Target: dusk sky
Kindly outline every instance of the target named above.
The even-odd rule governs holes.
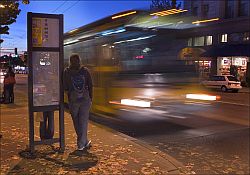
[[[11,25],[10,26],[9,35],[2,35],[1,37],[5,40],[0,47],[7,48],[13,48],[17,47],[19,52],[27,49],[26,45],[27,39],[26,41],[27,35],[27,12],[41,13],[64,14],[64,33],[75,28],[82,26],[118,12],[134,9],[149,9],[151,2],[151,0],[130,0],[124,1],[118,0],[108,1],[102,0],[104,1],[85,1],[81,0],[75,1],[48,1],[50,0],[44,1],[37,1],[31,0],[30,4],[26,5],[20,4],[21,12],[17,19],[17,22]]]

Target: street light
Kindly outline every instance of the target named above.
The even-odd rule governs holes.
[[[0,8],[5,8],[5,6],[1,4],[0,3]]]

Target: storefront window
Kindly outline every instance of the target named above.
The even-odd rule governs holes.
[[[197,69],[199,72],[199,76],[202,78],[208,78],[210,74],[211,68],[211,61],[205,60],[201,61],[195,61],[196,67],[197,65]]]
[[[213,40],[212,42],[212,36],[206,36],[206,45],[212,45]]]
[[[217,74],[220,75],[228,75],[232,74],[232,69],[234,66],[237,70],[237,75],[239,79],[243,81],[244,80],[247,67],[247,63],[249,60],[249,58],[247,57],[218,57],[217,64]]]
[[[205,37],[203,36],[201,37],[195,37],[194,40],[194,46],[204,46],[205,41]]]

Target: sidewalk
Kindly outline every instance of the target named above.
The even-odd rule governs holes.
[[[250,87],[242,87],[242,90],[241,88],[239,92],[244,93],[250,93]]]
[[[3,136],[1,139],[1,174],[182,174],[195,173],[193,172],[188,172],[183,166],[183,165],[171,157],[163,153],[155,148],[137,140],[92,122],[89,125],[89,137],[92,141],[92,148],[88,151],[82,152],[76,151],[75,141],[76,137],[71,119],[68,113],[65,112],[65,132],[66,148],[65,152],[61,154],[53,150],[51,146],[36,146],[36,158],[30,158],[24,155],[28,142],[28,119],[27,96],[24,92],[26,92],[26,85],[17,85],[15,92],[16,95],[15,104],[8,104],[10,105],[1,104],[0,112],[1,118],[1,132]],[[36,123],[35,130],[35,138],[39,140],[38,125],[40,123]],[[58,137],[58,123],[56,122],[55,129],[55,137]],[[57,112],[55,120],[58,121],[58,114]]]

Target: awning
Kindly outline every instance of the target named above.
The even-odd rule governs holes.
[[[246,56],[250,57],[250,44],[237,44],[233,45],[227,45],[215,46],[209,49],[205,52],[200,55],[202,57],[223,57],[240,56]]]
[[[186,48],[181,49],[178,54],[178,58],[182,60],[200,60],[200,55],[206,51],[205,49],[199,48],[186,47]]]

